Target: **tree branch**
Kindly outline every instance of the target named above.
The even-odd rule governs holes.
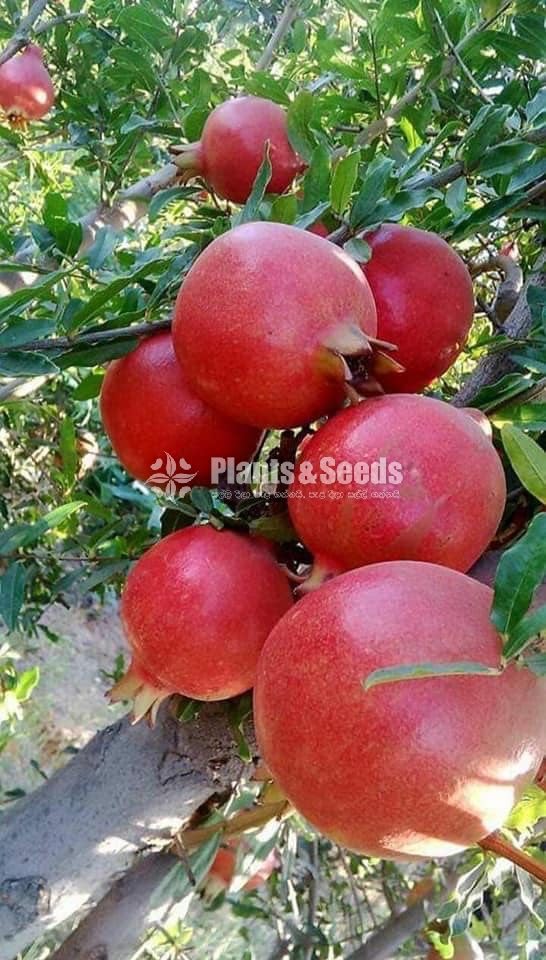
[[[170,329],[171,325],[171,319],[152,323],[143,323],[121,328],[101,329],[77,335],[73,337],[62,337],[32,340],[15,348],[0,348],[0,356],[11,352],[15,349],[19,352],[43,352],[72,349],[84,345],[94,345],[105,342],[115,341],[153,334],[161,330]]]
[[[483,357],[464,383],[453,401],[456,406],[462,407],[470,405],[479,392],[485,387],[499,381],[502,377],[518,368],[509,355],[510,344],[506,349]],[[546,253],[541,253],[532,271],[527,278],[514,307],[503,327],[504,334],[513,339],[519,339],[526,336],[531,327],[532,321],[530,310],[527,301],[527,291],[531,285],[542,287],[546,287],[546,274],[543,269],[546,262]]]
[[[410,906],[371,935],[364,944],[348,956],[346,960],[389,960],[404,942],[417,933],[426,924],[426,916],[424,904],[421,900]]]
[[[0,54],[0,66],[11,58],[29,43],[32,32],[32,28],[43,12],[48,4],[49,0],[34,0],[30,7],[28,14],[21,20],[13,36]]]
[[[298,14],[298,8],[299,4],[298,0],[288,0],[287,4],[265,49],[261,56],[255,65],[255,70],[260,71],[266,70],[271,64],[277,50]]]
[[[109,890],[114,880],[129,869],[139,854],[153,844],[167,843],[194,811],[215,794],[230,789],[245,767],[238,756],[223,705],[206,706],[198,719],[183,725],[164,712],[154,730],[142,725],[131,727],[127,718],[100,732],[70,763],[33,794],[9,808],[0,821],[0,960],[9,960],[41,934],[97,902]]]

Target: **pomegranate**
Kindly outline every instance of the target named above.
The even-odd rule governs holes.
[[[267,99],[248,96],[227,101],[215,108],[207,119],[199,142],[174,148],[175,163],[189,175],[200,175],[219,196],[237,203],[243,203],[248,199],[255,179],[264,157],[266,143],[269,142],[269,157],[273,171],[268,186],[268,193],[283,193],[298,174],[305,168],[305,164],[292,148],[288,139],[286,115],[282,107]]]
[[[345,396],[348,370],[344,355],[371,354],[370,339],[376,332],[375,306],[367,283],[358,265],[329,241],[294,227],[276,223],[253,222],[237,227],[213,241],[192,266],[182,286],[176,302],[173,329],[174,348],[193,389],[207,403],[225,415],[258,427],[287,427],[307,423],[341,406]]]
[[[4,110],[10,121],[16,124],[24,123],[29,120],[38,120],[47,114],[55,101],[55,94],[49,73],[43,63],[43,53],[39,46],[30,44],[22,52],[0,65],[0,107]]]
[[[174,692],[200,700],[220,700],[235,696],[252,687],[259,653],[270,630],[293,602],[288,582],[268,550],[260,543],[230,531],[219,531],[207,526],[196,526],[173,533],[156,544],[141,557],[130,572],[122,595],[121,619],[132,653],[132,664],[126,675],[111,691],[111,700],[134,699],[134,715],[136,720],[150,711],[152,721],[162,700]]]
[[[318,221],[312,225],[307,228],[308,232],[312,233],[323,238],[327,238],[331,232],[326,225],[322,221]]]
[[[392,224],[385,224],[364,238],[372,250],[371,259],[362,267],[371,287],[377,307],[378,337],[398,345],[397,359],[405,369],[403,373],[381,375],[379,379],[387,392],[419,392],[447,370],[461,351],[473,320],[474,302],[471,277],[464,263],[451,247],[438,235],[412,227]]]
[[[503,513],[506,491],[503,465],[491,442],[474,418],[442,401],[427,397],[400,394],[373,398],[337,414],[310,439],[302,452],[288,504],[293,524],[302,540],[315,557],[314,582],[337,572],[370,563],[392,560],[423,560],[465,571],[477,560],[494,535]],[[327,476],[323,470],[329,462],[331,470]],[[307,482],[310,475],[317,477],[317,482]]]
[[[475,843],[500,826],[540,764],[546,739],[545,680],[511,664],[499,676],[455,675],[386,683],[364,691],[363,682],[374,670],[406,664],[475,661],[493,668],[499,667],[502,643],[490,620],[493,590],[460,573],[434,564],[400,561],[370,565],[335,578],[304,598],[280,620],[267,639],[259,661],[254,694],[254,714],[261,756],[281,789],[301,814],[331,839],[365,855],[396,859],[411,859],[447,856]]]
[[[109,365],[103,384],[100,403],[103,425],[118,458],[130,474],[145,482],[155,473],[161,472],[173,487],[166,492],[177,492],[177,479],[188,485],[210,485],[211,457],[234,457],[238,461],[251,459],[259,441],[260,431],[227,419],[201,401],[188,386],[186,376],[175,356],[170,332],[165,331],[143,339],[134,351]]]

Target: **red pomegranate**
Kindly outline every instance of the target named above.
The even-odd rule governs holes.
[[[219,700],[232,697],[252,688],[259,653],[270,630],[292,603],[291,591],[287,580],[268,550],[260,543],[230,531],[218,531],[208,526],[196,526],[173,533],[155,545],[142,556],[130,572],[122,595],[121,619],[132,653],[132,664],[126,675],[111,691],[112,700],[133,699],[135,720],[151,711],[152,719],[161,701],[174,692],[200,700]]]
[[[382,684],[365,691],[362,682],[377,669],[411,664],[473,661],[495,668],[500,662],[502,643],[490,620],[492,590],[463,574],[432,564],[403,561],[371,565],[342,575],[303,598],[279,622],[269,636],[260,657],[254,693],[254,713],[260,752],[274,779],[300,813],[331,839],[365,855],[396,859],[410,859],[447,856],[473,844],[500,826],[540,764],[546,739],[545,680],[511,664],[500,676],[446,676]]]
[[[440,400],[420,396],[399,394],[373,398],[337,414],[304,445],[288,504],[291,517],[299,536],[315,557],[314,579],[369,563],[392,560],[426,560],[466,572],[484,551],[500,523],[507,494],[502,462],[490,440],[472,417]],[[318,477],[318,482],[309,482],[310,475]]]
[[[312,225],[307,228],[308,232],[312,233],[323,238],[327,238],[329,236],[330,232],[328,228],[325,224],[319,221]]]
[[[180,486],[209,485],[211,481],[211,457],[234,457],[238,462],[251,459],[260,438],[260,431],[227,419],[201,401],[190,388],[183,370],[175,356],[170,331],[165,331],[143,339],[134,351],[109,365],[102,387],[100,403],[103,425],[118,459],[132,476],[144,482],[161,473],[163,480],[154,481],[159,488],[163,482],[166,493],[178,493]]]
[[[461,351],[472,323],[474,307],[472,281],[465,264],[450,246],[438,235],[412,227],[392,224],[385,224],[364,238],[372,250],[371,259],[362,267],[369,282],[376,302],[379,338],[398,345],[396,358],[405,369],[402,373],[381,375],[379,379],[388,392],[419,392],[447,370]]]
[[[375,305],[367,283],[358,265],[331,243],[304,230],[277,223],[254,222],[237,227],[213,241],[192,266],[180,290],[175,307],[173,334],[175,350],[193,389],[207,403],[225,415],[259,427],[287,427],[307,423],[340,406],[345,398],[347,367],[342,355],[371,353],[369,337],[376,333]]]
[[[219,196],[237,203],[243,203],[247,200],[264,157],[265,146],[269,141],[269,156],[272,168],[271,178],[268,185],[268,193],[283,193],[306,165],[292,148],[288,139],[286,115],[282,107],[267,99],[249,96],[227,101],[215,108],[207,119],[199,142],[175,148],[177,165],[191,175],[201,175]]]
[[[13,57],[0,66],[0,106],[13,123],[40,119],[48,113],[55,100],[55,94],[49,73],[43,63],[43,53],[38,45],[28,45],[21,53]]]
[[[209,872],[204,890],[208,896],[215,896],[231,887],[236,873],[237,852],[240,847],[246,852],[251,849],[245,842],[241,843],[241,838],[233,838],[218,850]],[[265,884],[270,876],[281,865],[276,851],[272,850],[266,858],[256,864],[256,868],[247,880],[238,888],[245,892],[250,892]]]

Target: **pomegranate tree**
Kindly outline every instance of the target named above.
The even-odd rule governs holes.
[[[150,711],[153,718],[161,701],[174,692],[201,700],[219,700],[235,696],[253,687],[259,652],[270,630],[293,603],[288,582],[269,550],[260,543],[230,531],[218,531],[208,526],[198,526],[173,533],[156,544],[139,559],[128,576],[121,602],[121,619],[132,653],[132,661],[129,671],[110,693],[113,700],[133,699],[135,720]]]
[[[419,392],[449,368],[463,347],[473,319],[474,301],[471,277],[464,263],[455,251],[437,234],[407,226],[385,224],[365,237],[372,250],[372,257],[363,267],[373,293],[377,309],[378,336],[399,346],[396,358],[405,369],[400,373],[392,374],[388,372],[379,378],[388,392]]]
[[[345,397],[348,372],[345,356],[371,354],[370,340],[376,333],[375,305],[367,282],[356,262],[328,241],[311,233],[282,224],[257,222],[242,225],[217,238],[200,256],[185,278],[176,302],[173,329],[174,347],[191,386],[202,399],[224,415],[258,427],[287,427],[307,423],[341,406]]]
[[[491,441],[473,415],[432,398],[399,394],[374,398],[334,415],[303,447],[293,490],[288,502],[292,522],[305,545],[315,555],[315,579],[365,564],[391,560],[417,560],[433,562],[466,572],[483,552],[495,533],[503,513],[506,491],[503,465]],[[339,471],[324,478],[335,482],[319,482],[327,458]],[[345,464],[348,468],[346,478],[341,474]],[[318,482],[308,482],[311,473]]]
[[[10,121],[16,124],[40,119],[48,113],[55,101],[55,93],[50,76],[43,62],[43,52],[39,46],[30,44],[20,53],[11,58],[0,66],[0,107],[4,110]]]
[[[247,200],[264,157],[265,147],[268,142],[272,173],[267,189],[269,193],[283,193],[306,165],[291,147],[288,137],[286,115],[282,107],[267,99],[248,96],[226,101],[214,109],[205,123],[200,141],[175,149],[177,165],[189,175],[200,175],[219,196],[237,203],[243,203]]]
[[[254,707],[257,735],[265,764],[297,810],[329,838],[365,855],[396,859],[446,856],[473,844],[500,826],[539,766],[546,743],[546,717],[543,709],[546,681],[512,664],[499,675],[468,675],[433,677],[381,684],[365,691],[363,683],[376,669],[424,662],[443,663],[474,661],[491,668],[499,667],[502,643],[490,620],[492,590],[460,573],[434,564],[401,561],[371,565],[342,575],[303,598],[274,628],[261,653],[255,688]]]
[[[100,404],[103,424],[117,457],[132,476],[146,482],[157,471],[164,473],[170,463],[175,477],[184,475],[186,484],[210,485],[211,457],[233,457],[237,460],[250,460],[259,442],[260,431],[234,422],[218,413],[198,398],[188,385],[186,376],[174,353],[171,334],[166,330],[142,340],[134,351],[109,365],[102,387]]]

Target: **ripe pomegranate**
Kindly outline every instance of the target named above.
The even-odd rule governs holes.
[[[419,392],[447,370],[461,351],[472,323],[474,302],[471,277],[463,261],[443,239],[435,234],[412,227],[393,224],[385,224],[364,238],[372,250],[371,259],[362,267],[369,282],[376,302],[379,337],[399,346],[396,358],[405,369],[402,373],[380,375],[379,379],[387,392]]]
[[[211,481],[211,457],[235,457],[237,461],[251,459],[259,441],[260,431],[227,419],[201,401],[190,388],[183,370],[175,356],[170,331],[164,331],[141,340],[135,350],[110,364],[103,383],[100,402],[102,421],[117,457],[132,476],[145,481],[158,472],[170,477],[174,492],[178,483],[208,485]]]
[[[308,232],[312,233],[323,238],[329,237],[330,231],[326,225],[320,221],[317,221],[316,223],[308,227],[307,228]]]
[[[469,934],[465,933],[452,938],[453,953],[451,960],[484,960],[485,956],[480,944]],[[441,956],[432,945],[427,954],[426,960],[442,960]]]
[[[288,504],[293,524],[305,545],[315,556],[314,582],[330,574],[369,563],[391,560],[423,560],[466,571],[484,551],[496,531],[503,512],[506,490],[503,466],[489,438],[472,417],[442,401],[427,397],[397,394],[374,398],[337,414],[308,441],[303,450]],[[319,481],[327,462],[330,466],[330,482]],[[315,483],[306,482],[310,473],[319,478]]]
[[[237,203],[243,203],[247,200],[264,157],[265,146],[269,141],[269,157],[273,171],[268,186],[268,193],[283,193],[306,165],[292,148],[288,139],[286,115],[282,107],[267,99],[248,96],[227,101],[215,108],[207,119],[202,132],[201,140],[196,143],[174,148],[175,163],[190,175],[200,175],[219,196]]]
[[[213,241],[192,266],[180,290],[175,307],[173,337],[175,350],[196,393],[218,411],[239,421],[262,427],[287,427],[307,423],[341,406],[346,390],[347,365],[342,356],[371,353],[370,340],[376,333],[375,305],[367,283],[357,264],[331,243],[308,232],[278,223],[253,222],[237,227]]]
[[[137,720],[151,710],[152,721],[162,700],[174,692],[201,700],[220,700],[235,696],[252,687],[259,653],[270,630],[293,602],[288,582],[270,553],[262,544],[230,531],[218,531],[208,526],[196,526],[173,533],[155,545],[140,558],[129,574],[121,600],[121,619],[132,653],[132,664],[126,675],[111,691],[111,700],[134,699],[134,715]]]
[[[362,682],[375,670],[404,664],[473,661],[497,668],[503,645],[490,620],[493,591],[463,574],[433,564],[400,561],[370,565],[335,578],[304,598],[280,620],[267,639],[259,661],[254,694],[254,715],[261,756],[281,789],[301,814],[331,839],[365,855],[396,859],[412,859],[450,855],[478,841],[500,826],[540,764],[546,739],[545,680],[511,664],[500,676],[446,676],[382,684],[365,691]]]
[[[11,58],[0,66],[0,106],[5,112],[11,122],[18,124],[40,119],[48,113],[55,100],[55,94],[49,73],[43,63],[43,52],[38,45],[28,45],[21,53]]]

